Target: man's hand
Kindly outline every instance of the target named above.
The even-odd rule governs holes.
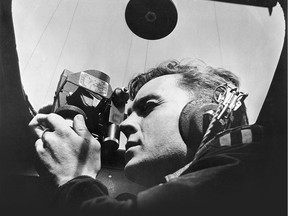
[[[50,114],[38,114],[33,118],[29,124],[29,126],[36,134],[39,138],[35,143],[36,150],[40,159],[49,172],[50,172],[59,186],[65,183],[75,177],[82,175],[89,176],[95,178],[97,175],[101,167],[100,148],[101,148],[100,144],[91,134],[86,127],[84,119],[82,115],[75,116],[73,123],[73,130],[69,125],[66,120],[57,114],[52,113]]]

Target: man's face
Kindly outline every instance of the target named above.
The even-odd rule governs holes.
[[[127,163],[125,167],[125,173],[128,178],[137,183],[148,186],[154,185],[160,183],[164,176],[173,172],[185,165],[187,161],[187,147],[180,135],[178,125],[179,117],[183,108],[191,99],[191,94],[179,87],[177,82],[181,75],[166,75],[154,79],[145,84],[139,91],[128,110],[128,117],[121,125],[121,130],[125,133],[127,140],[125,158]]]

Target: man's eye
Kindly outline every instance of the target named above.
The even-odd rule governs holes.
[[[152,110],[153,112],[153,110],[157,104],[153,102],[148,102],[143,106],[143,110],[142,110],[144,115],[148,115]]]

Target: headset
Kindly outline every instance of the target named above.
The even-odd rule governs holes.
[[[215,103],[205,103],[201,105],[196,105],[194,100],[187,103],[182,110],[179,119],[179,128],[180,134],[183,140],[187,146],[191,148],[197,152],[196,156],[199,154],[208,141],[209,141],[218,133],[226,129],[230,128],[234,118],[234,112],[242,105],[248,94],[239,91],[238,88],[226,83],[217,86],[214,92],[213,96]]]

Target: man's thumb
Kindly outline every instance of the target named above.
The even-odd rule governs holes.
[[[86,136],[91,134],[90,133],[87,128],[85,122],[83,115],[79,114],[75,116],[73,122],[73,128],[76,133],[80,136],[83,137],[88,137]]]

